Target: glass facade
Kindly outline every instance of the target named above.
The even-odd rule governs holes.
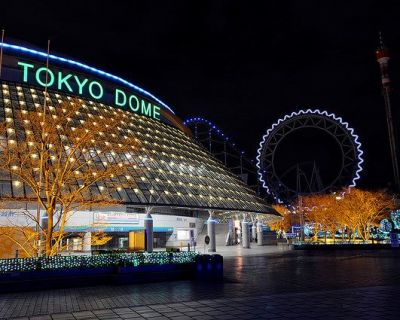
[[[236,211],[266,213],[274,213],[271,208],[240,180],[187,134],[177,128],[147,117],[88,100],[79,99],[83,106],[83,112],[78,113],[73,121],[83,121],[93,116],[112,117],[116,115],[123,118],[115,128],[116,134],[131,135],[141,143],[138,150],[117,155],[121,159],[113,159],[122,162],[126,168],[126,174],[115,177],[118,188],[111,193],[112,197],[127,204],[138,205],[154,204],[158,206],[199,209],[212,209],[226,211]],[[14,116],[17,112],[32,111],[40,112],[43,108],[44,96],[43,88],[37,88],[16,83],[3,81],[0,93],[0,122],[7,122],[7,126],[12,130],[30,130],[28,128],[18,125]],[[0,172],[0,196],[24,197],[29,191],[24,184],[14,182],[9,173]],[[77,99],[58,92],[49,91],[47,104],[50,111],[61,103],[67,103],[72,99]],[[93,192],[103,193],[107,191],[107,186],[100,182],[92,187]],[[92,156],[94,161],[103,162],[95,152]],[[2,137],[3,140],[11,137]]]

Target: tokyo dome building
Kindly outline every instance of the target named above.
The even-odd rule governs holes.
[[[139,232],[144,229],[145,207],[153,206],[152,216],[154,225],[154,247],[177,247],[197,239],[204,233],[204,227],[210,212],[229,213],[238,216],[248,213],[276,215],[276,213],[264,200],[259,198],[241,179],[232,173],[219,161],[193,139],[190,131],[181,121],[171,107],[151,93],[122,78],[80,62],[18,45],[2,43],[1,85],[0,96],[0,121],[13,124],[16,112],[27,111],[40,112],[43,108],[45,89],[47,93],[47,105],[54,108],[72,99],[77,99],[85,106],[83,114],[76,117],[89,117],[93,114],[109,117],[113,113],[125,114],[126,122],[115,130],[122,130],[139,141],[142,147],[124,161],[127,174],[118,178],[121,186],[109,194],[121,204],[112,207],[76,212],[68,223],[66,229],[71,235],[71,243],[73,251],[81,248],[78,240],[74,238],[74,234],[81,233],[90,234],[94,225],[101,223],[103,230],[114,237],[107,245],[108,248],[127,248],[131,232]],[[11,197],[23,198],[29,192],[23,182],[16,184],[8,172],[0,172],[0,196],[4,199]],[[12,220],[19,208],[0,208],[0,222],[5,219]],[[27,203],[21,203],[25,210],[34,210],[34,205]],[[107,192],[99,181],[92,188],[102,188],[99,192]]]

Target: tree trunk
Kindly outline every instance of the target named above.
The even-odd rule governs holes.
[[[49,208],[46,210],[47,216],[46,236],[45,243],[45,253],[46,257],[48,257],[52,255],[52,248],[53,228],[53,220],[54,210],[53,208]]]
[[[368,232],[366,227],[364,226],[363,225],[360,229],[360,233],[363,241],[365,243],[368,239]]]

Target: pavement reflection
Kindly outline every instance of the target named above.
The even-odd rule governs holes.
[[[310,251],[293,251],[282,253],[257,256],[253,255],[224,258],[224,282],[180,281],[132,285],[85,287],[20,293],[0,295],[0,318],[17,317],[24,317],[43,314],[50,314],[152,305],[178,303],[208,299],[238,298],[254,296],[303,293],[308,295],[315,292],[317,297],[323,292],[371,287],[376,288],[387,286],[394,289],[400,287],[400,251],[382,250],[378,251],[328,251],[324,252]],[[374,288],[369,294],[376,296],[374,292],[381,292]],[[386,293],[390,295],[391,290]]]

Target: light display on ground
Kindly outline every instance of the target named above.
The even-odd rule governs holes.
[[[400,229],[400,210],[396,210],[391,213],[391,219],[393,223],[395,229]]]
[[[392,226],[391,222],[387,219],[383,219],[380,223],[380,227],[379,225],[380,232],[381,231],[385,233],[388,233],[392,231]]]
[[[396,210],[396,211],[391,212],[390,217],[389,219],[385,219],[381,220],[379,227],[379,231],[387,235],[389,233],[395,230],[400,230],[400,210]]]
[[[198,253],[194,252],[161,252],[147,253],[142,253],[101,254],[92,256],[57,256],[44,258],[38,257],[32,258],[4,259],[0,260],[0,273],[20,272],[46,270],[54,270],[80,268],[95,268],[102,267],[125,266],[132,266],[136,267],[146,265],[184,264],[194,262]]]

